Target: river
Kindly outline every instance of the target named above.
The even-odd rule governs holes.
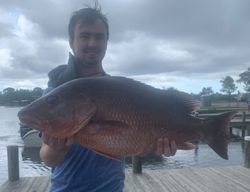
[[[39,156],[39,149],[35,148],[35,149],[23,147],[23,143],[19,133],[19,122],[17,117],[17,113],[21,108],[0,107],[0,174],[0,184],[4,182],[8,179],[7,160],[7,154],[6,147],[9,145],[19,145],[19,158],[20,176],[22,177],[27,176],[31,176],[50,175],[50,168],[44,165]],[[244,165],[244,153],[243,146],[241,142],[231,142],[229,145],[229,160],[225,160],[221,158],[211,149],[206,145],[200,144],[197,150],[185,151],[179,150],[174,157],[164,158],[158,158],[154,156],[146,159],[143,164],[143,168],[150,169],[172,169],[188,167],[198,167],[217,166],[240,165]],[[131,169],[131,162],[128,160],[126,164],[126,169]]]

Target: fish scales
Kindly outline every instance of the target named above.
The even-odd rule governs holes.
[[[80,78],[66,83],[58,87],[51,92],[24,108],[18,113],[20,121],[53,137],[63,138],[74,137],[75,141],[85,147],[107,156],[123,156],[139,154],[145,154],[156,150],[156,144],[158,139],[164,137],[175,140],[178,148],[185,141],[193,142],[191,141],[201,140],[205,142],[219,155],[223,158],[227,159],[228,129],[228,125],[235,112],[228,112],[212,118],[206,119],[200,119],[190,115],[192,111],[196,110],[198,105],[196,101],[188,94],[174,90],[161,90],[128,78],[107,76],[107,77]]]
[[[132,105],[130,101],[132,99],[128,98],[126,103],[123,102],[127,100],[123,98],[124,97],[118,97],[118,101],[112,102],[113,105],[109,106],[104,106],[101,108],[105,111],[108,108],[112,109],[109,115],[106,111],[105,113],[108,117],[106,118],[107,117],[100,116],[98,119],[98,113],[97,115],[97,119],[109,120],[109,117],[111,117],[110,119],[122,122],[131,127],[133,127],[133,131],[130,132],[130,140],[126,139],[124,139],[124,135],[121,135],[121,137],[117,138],[117,143],[120,142],[120,146],[125,150],[121,149],[120,152],[126,151],[124,152],[130,151],[133,149],[139,153],[145,150],[146,147],[152,145],[156,138],[154,137],[153,130],[155,127],[155,122],[159,122],[161,121],[156,121],[151,118],[152,116],[149,112],[145,111],[144,110],[140,111],[134,109],[135,107],[138,109],[142,108],[142,106],[138,106]],[[141,141],[141,138],[146,138],[146,142]],[[117,151],[116,150],[116,154],[122,155],[124,154],[121,154]],[[149,129],[149,131],[144,132],[144,129]],[[123,111],[117,111],[114,109],[120,109]],[[97,103],[107,103],[101,101]],[[99,112],[103,114],[101,110]],[[129,143],[126,141],[130,141]],[[142,145],[144,144],[145,146]]]

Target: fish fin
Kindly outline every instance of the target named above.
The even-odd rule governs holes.
[[[229,111],[231,112],[226,112],[219,115],[218,116],[210,117],[204,120],[207,125],[206,126],[204,132],[205,137],[204,140],[216,153],[224,159],[228,160],[228,153],[229,133],[229,129],[228,131],[230,121],[237,112],[238,111]]]
[[[183,112],[188,114],[192,112],[197,111],[200,107],[200,101],[194,98],[190,94],[176,90],[170,89],[166,90],[164,90],[165,97],[165,101],[168,108],[172,108],[175,111],[183,113]]]
[[[121,162],[121,160],[122,162],[121,157],[115,156],[116,155],[106,154],[99,151],[93,150],[93,151],[99,155],[106,157],[106,158]]]
[[[87,148],[88,148],[98,154],[107,158],[118,161],[122,161],[122,156],[118,155],[112,154],[112,150],[110,153],[110,150],[105,152],[105,149],[103,152],[102,150],[105,145],[106,144],[102,144],[101,150],[100,148],[100,144],[98,148],[98,143],[98,136],[95,135],[100,135],[110,137],[119,135],[123,133],[125,129],[128,130],[131,130],[126,128],[130,127],[125,123],[117,121],[109,120],[91,120],[88,125],[84,127],[76,134],[75,135],[75,142]],[[85,136],[85,139],[82,138],[82,136]],[[93,138],[95,139],[90,139]]]

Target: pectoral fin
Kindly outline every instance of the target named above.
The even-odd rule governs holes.
[[[86,126],[82,128],[79,132],[84,131],[82,132],[93,134],[101,134],[104,132],[106,133],[104,134],[114,135],[122,133],[124,131],[130,127],[125,123],[118,121],[109,121],[99,120],[97,121],[90,121]]]
[[[94,121],[92,120],[84,127],[75,134],[75,141],[81,145],[91,150],[92,150],[98,154],[113,160],[120,161],[121,161],[121,157],[120,156],[115,154],[115,151],[113,154],[114,149],[118,147],[116,143],[120,141],[118,137],[123,134],[130,130],[128,125],[125,123],[117,121],[110,121],[96,120]]]

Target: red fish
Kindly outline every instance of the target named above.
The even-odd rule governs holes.
[[[206,143],[219,155],[224,159],[228,159],[227,148],[229,135],[228,131],[229,123],[235,112],[227,112],[217,116],[206,119],[197,118],[191,115],[191,112],[195,111],[198,106],[197,102],[189,95],[185,93],[173,90],[165,90],[157,89],[134,80],[122,77],[114,77],[109,76],[105,77],[80,78],[66,83],[58,87],[48,94],[40,98],[22,109],[18,114],[20,121],[25,124],[49,135],[53,137],[62,138],[74,137],[76,143],[95,151],[106,156],[115,157],[119,156],[142,155],[155,151],[158,138],[166,137],[176,142],[178,147],[184,142],[190,142],[200,140]]]

